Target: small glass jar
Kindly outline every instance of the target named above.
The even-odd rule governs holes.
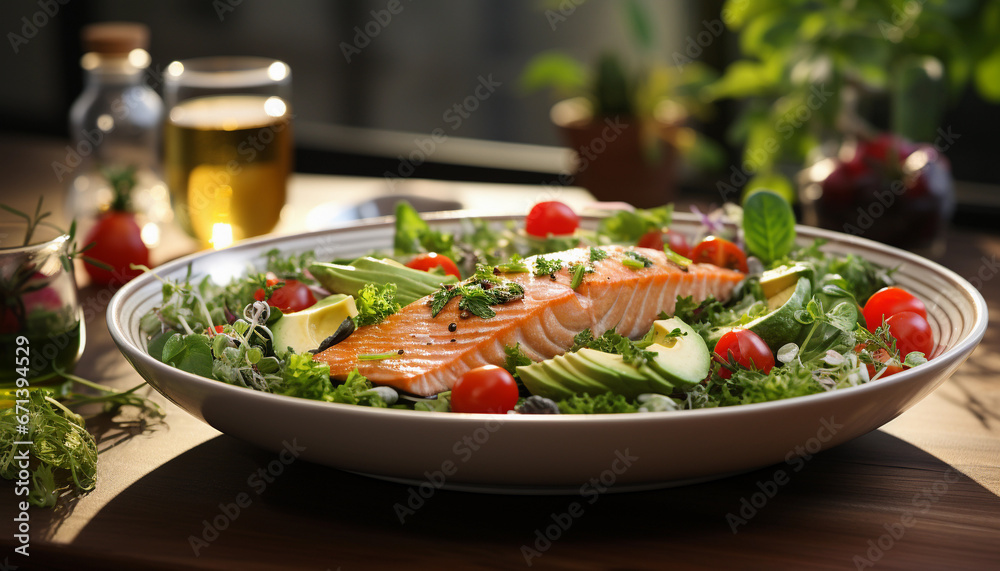
[[[933,258],[940,258],[944,253],[946,231],[955,207],[955,191],[949,163],[946,157],[929,144],[914,143],[893,135],[884,134],[867,141],[849,141],[842,145],[835,156],[824,158],[814,163],[799,174],[799,194],[803,207],[804,223],[871,239]]]
[[[142,236],[148,247],[156,246],[159,238],[159,226],[172,219],[168,189],[162,179],[159,157],[164,105],[151,85],[160,81],[146,72],[151,59],[146,50],[149,33],[145,25],[132,23],[102,23],[85,27],[81,35],[86,53],[80,61],[85,73],[85,88],[71,107],[69,125],[72,142],[64,160],[52,165],[58,178],[68,184],[67,212],[80,222],[82,235],[99,213],[107,210],[114,196],[107,176],[128,169],[134,170],[136,185],[132,190],[130,201],[143,231]]]
[[[0,372],[0,388],[20,387],[19,379],[23,378],[30,387],[58,385],[63,381],[59,371],[70,372],[83,352],[85,341],[85,329],[82,311],[78,298],[72,262],[69,258],[71,238],[43,225],[35,229],[30,244],[24,245],[25,225],[0,224],[0,333],[0,346],[4,355]]]

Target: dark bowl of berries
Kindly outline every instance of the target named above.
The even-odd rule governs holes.
[[[803,171],[800,176],[800,195],[805,223],[816,226],[861,236],[932,257],[943,255],[945,229],[954,211],[954,188],[949,161],[933,144],[914,143],[896,135],[882,134],[869,139],[845,143],[836,157],[824,158]]]

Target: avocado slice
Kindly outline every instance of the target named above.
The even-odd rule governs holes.
[[[290,348],[299,354],[319,347],[325,338],[334,333],[344,320],[356,316],[358,312],[353,296],[335,294],[324,298],[309,308],[297,312],[285,314],[270,327],[274,337],[274,348],[279,349]]]
[[[654,322],[654,344],[647,349],[657,352],[657,356],[649,362],[649,367],[664,377],[673,386],[682,389],[687,389],[700,382],[708,376],[711,365],[711,357],[706,342],[693,328],[683,321],[675,317]],[[684,335],[677,337],[666,337],[675,329],[679,329]]]
[[[532,394],[556,400],[567,398],[575,394],[575,390],[566,387],[562,379],[558,379],[552,374],[549,366],[543,361],[530,365],[517,367],[518,376],[522,382]]]
[[[811,266],[804,264],[795,264],[791,265],[785,265],[769,270],[763,272],[760,277],[760,285],[765,298],[769,299],[790,287],[795,286],[801,277],[806,277],[812,279],[814,271]]]
[[[407,305],[425,296],[432,294],[443,284],[456,283],[458,278],[408,268],[391,259],[380,259],[372,257],[361,257],[347,265],[328,263],[314,263],[309,266],[310,273],[329,291],[356,296],[367,283],[380,284],[395,283],[397,287],[395,300],[402,305]]]
[[[731,327],[724,327],[712,330],[709,335],[707,342],[713,349],[724,334],[737,327],[751,330],[763,339],[774,352],[785,344],[796,340],[802,329],[802,325],[794,317],[796,311],[803,309],[811,297],[812,286],[809,277],[799,277],[796,284],[785,289],[768,299],[768,313],[743,325]]]

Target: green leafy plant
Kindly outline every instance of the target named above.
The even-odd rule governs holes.
[[[519,80],[521,89],[528,93],[547,89],[558,99],[582,97],[588,102],[592,117],[636,117],[645,122],[664,121],[680,124],[688,115],[706,119],[712,110],[702,96],[702,89],[716,79],[716,74],[711,68],[699,62],[692,62],[682,66],[669,65],[657,57],[657,41],[652,17],[645,3],[638,0],[629,0],[621,3],[623,18],[634,52],[626,55],[610,50],[603,50],[590,65],[560,50],[541,52],[527,64]],[[685,128],[683,137],[678,137],[676,142],[680,150],[703,164],[720,162],[721,152],[716,144]]]
[[[728,0],[723,10],[728,28],[739,34],[739,47],[744,57],[731,63],[720,78],[705,91],[711,100],[727,98],[744,100],[745,106],[728,133],[732,143],[744,143],[744,163],[754,166],[744,192],[761,187],[773,188],[792,197],[792,186],[778,169],[784,162],[799,166],[810,151],[824,142],[845,137],[869,138],[873,130],[862,117],[868,105],[885,101],[890,111],[890,131],[915,141],[931,141],[948,103],[954,100],[971,80],[985,99],[1000,102],[1000,49],[995,40],[1000,31],[1000,3],[996,0],[973,0],[957,2],[942,0],[771,0],[760,1]]]

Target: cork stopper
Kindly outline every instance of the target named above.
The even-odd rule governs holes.
[[[85,26],[81,32],[81,39],[85,51],[111,55],[126,54],[135,49],[144,49],[148,47],[150,30],[145,24],[130,22],[105,22]]]

